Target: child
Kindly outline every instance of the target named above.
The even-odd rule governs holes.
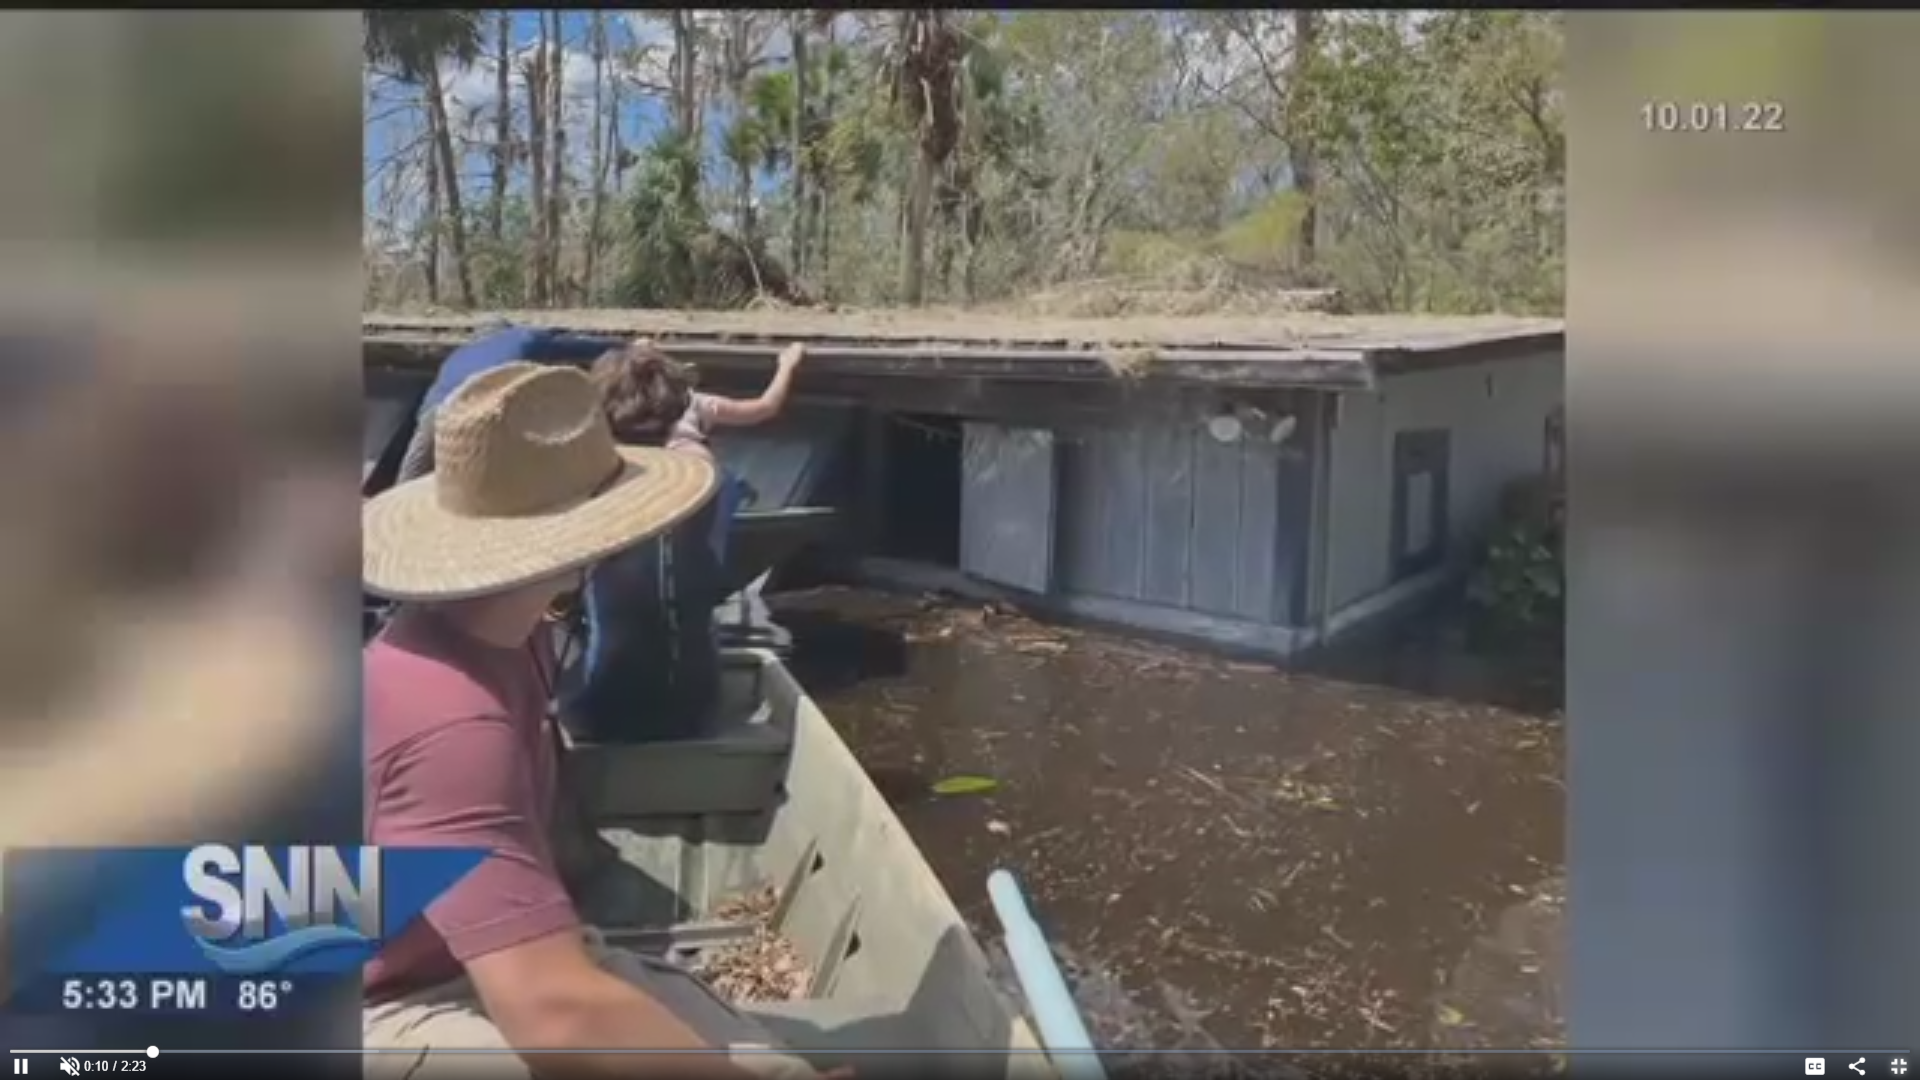
[[[804,347],[795,342],[779,355],[775,375],[759,397],[738,399],[694,391],[691,372],[669,358],[648,340],[604,354],[593,366],[592,375],[602,392],[616,437],[624,443],[664,446],[712,458],[709,441],[713,428],[755,426],[777,418],[787,403],[794,372],[804,358]]]
[[[775,375],[758,398],[738,399],[694,391],[691,371],[667,357],[651,341],[643,340],[603,355],[594,363],[591,375],[600,388],[616,438],[626,444],[663,446],[714,460],[709,441],[713,428],[758,426],[779,416],[788,400],[795,371],[805,357],[804,345],[792,343],[778,357]],[[716,557],[724,564],[730,523],[748,494],[744,481],[723,469],[713,520],[712,540]]]
[[[561,719],[580,738],[600,742],[635,742],[691,738],[704,734],[719,695],[720,663],[712,622],[723,572],[725,530],[737,502],[738,480],[724,475],[715,499],[668,532],[605,560],[589,574],[585,590],[584,654],[561,678]],[[796,344],[782,353],[778,374],[757,399],[738,400],[692,392],[690,374],[646,341],[604,354],[591,370],[614,436],[622,444],[656,446],[713,459],[707,440],[711,427],[761,424],[780,413],[802,351]]]

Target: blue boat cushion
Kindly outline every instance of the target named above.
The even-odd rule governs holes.
[[[733,471],[723,468],[715,498],[715,508],[712,535],[712,543],[716,564],[725,567],[731,530],[736,515],[749,503],[750,490],[746,482]]]
[[[575,738],[584,742],[645,742],[698,737],[706,733],[719,693],[720,659],[713,621],[720,570],[714,552],[717,499],[668,534],[616,555],[591,570],[584,593],[586,627],[580,659],[561,672],[558,714]]]
[[[513,326],[470,342],[448,356],[422,403],[423,412],[438,405],[463,383],[477,374],[516,361],[577,364],[587,363],[620,343],[615,339],[565,334],[549,329]]]

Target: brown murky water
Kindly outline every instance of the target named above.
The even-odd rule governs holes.
[[[1563,798],[1559,720],[1536,705],[1543,689],[1466,655],[1445,627],[1320,663],[1315,673],[1285,672],[1101,634],[1039,625],[1011,612],[832,588],[782,599],[780,618],[796,632],[795,668],[896,806],[950,893],[987,942],[998,937],[984,891],[988,872],[1002,866],[1016,873],[1064,962],[1099,1043],[1115,1050],[1553,1048],[1562,1041],[1559,999]],[[999,786],[985,795],[932,798],[933,783],[957,775],[991,777]]]

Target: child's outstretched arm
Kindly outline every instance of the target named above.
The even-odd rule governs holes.
[[[794,371],[804,359],[804,346],[796,343],[787,347],[778,357],[776,371],[765,390],[755,399],[737,399],[708,394],[705,404],[709,422],[717,426],[741,427],[762,424],[778,416],[785,406],[790,392]]]

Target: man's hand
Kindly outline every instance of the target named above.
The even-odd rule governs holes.
[[[777,359],[777,366],[781,372],[791,372],[801,364],[805,357],[805,348],[803,344],[795,342],[786,347],[779,355]]]

